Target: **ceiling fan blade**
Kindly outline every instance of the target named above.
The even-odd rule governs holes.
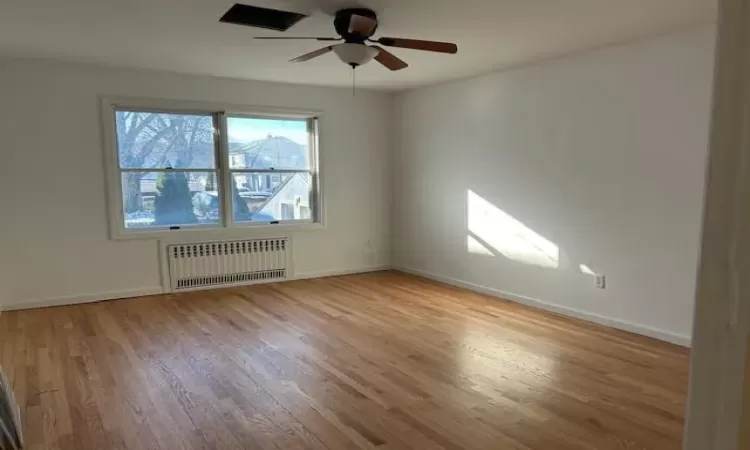
[[[349,27],[349,33],[354,33],[367,37],[372,36],[372,35],[377,27],[377,21],[371,18],[355,14],[351,16]]]
[[[403,69],[408,67],[408,64],[388,51],[378,46],[371,46],[379,51],[378,55],[374,59],[389,69],[395,71]]]
[[[291,62],[304,62],[323,55],[332,51],[334,46],[328,46],[318,50],[308,53],[298,57],[291,60]]]
[[[283,37],[275,36],[273,37],[254,37],[254,39],[263,40],[307,40],[328,41],[338,41],[342,40],[341,38],[321,37]]]
[[[445,53],[454,54],[458,52],[458,48],[456,44],[443,42],[396,38],[384,37],[375,41],[381,44],[387,46],[411,49]]]

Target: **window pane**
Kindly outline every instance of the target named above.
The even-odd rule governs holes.
[[[127,111],[116,111],[116,129],[119,161],[121,168],[142,169],[166,168],[187,169],[212,169],[216,167],[215,160],[214,130],[213,117],[209,115],[196,115]]]
[[[233,194],[234,216],[235,222],[263,222],[312,219],[312,176],[306,172],[297,173],[249,173],[233,174]]]
[[[123,209],[126,229],[143,228],[166,228],[176,226],[192,226],[206,224],[213,224],[217,225],[221,223],[221,203],[217,190],[218,183],[214,172],[122,172]]]
[[[264,119],[240,117],[227,117],[227,128],[229,139],[230,165],[231,169],[278,169],[305,170],[310,169],[308,121],[303,119]]]

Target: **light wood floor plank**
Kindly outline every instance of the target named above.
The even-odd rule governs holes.
[[[0,357],[21,405],[29,448],[64,450],[115,449],[221,449],[300,450],[379,449],[383,450],[536,449],[643,449],[668,450],[680,448],[688,374],[688,352],[683,348],[580,321],[561,317],[405,274],[386,272],[124,300],[85,305],[3,313],[0,317]]]

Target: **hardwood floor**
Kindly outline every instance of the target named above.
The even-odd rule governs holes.
[[[106,302],[95,304],[3,313],[0,317],[0,358],[22,406],[28,449],[148,449],[493,449],[680,449],[688,374],[688,350],[639,336],[549,314],[400,273],[380,273]]]

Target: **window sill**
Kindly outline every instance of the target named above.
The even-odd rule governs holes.
[[[208,241],[278,237],[285,234],[321,230],[325,229],[324,224],[317,222],[310,223],[267,225],[237,225],[231,228],[191,228],[176,230],[133,231],[113,230],[111,240],[119,241],[138,240],[161,240],[172,242]]]

